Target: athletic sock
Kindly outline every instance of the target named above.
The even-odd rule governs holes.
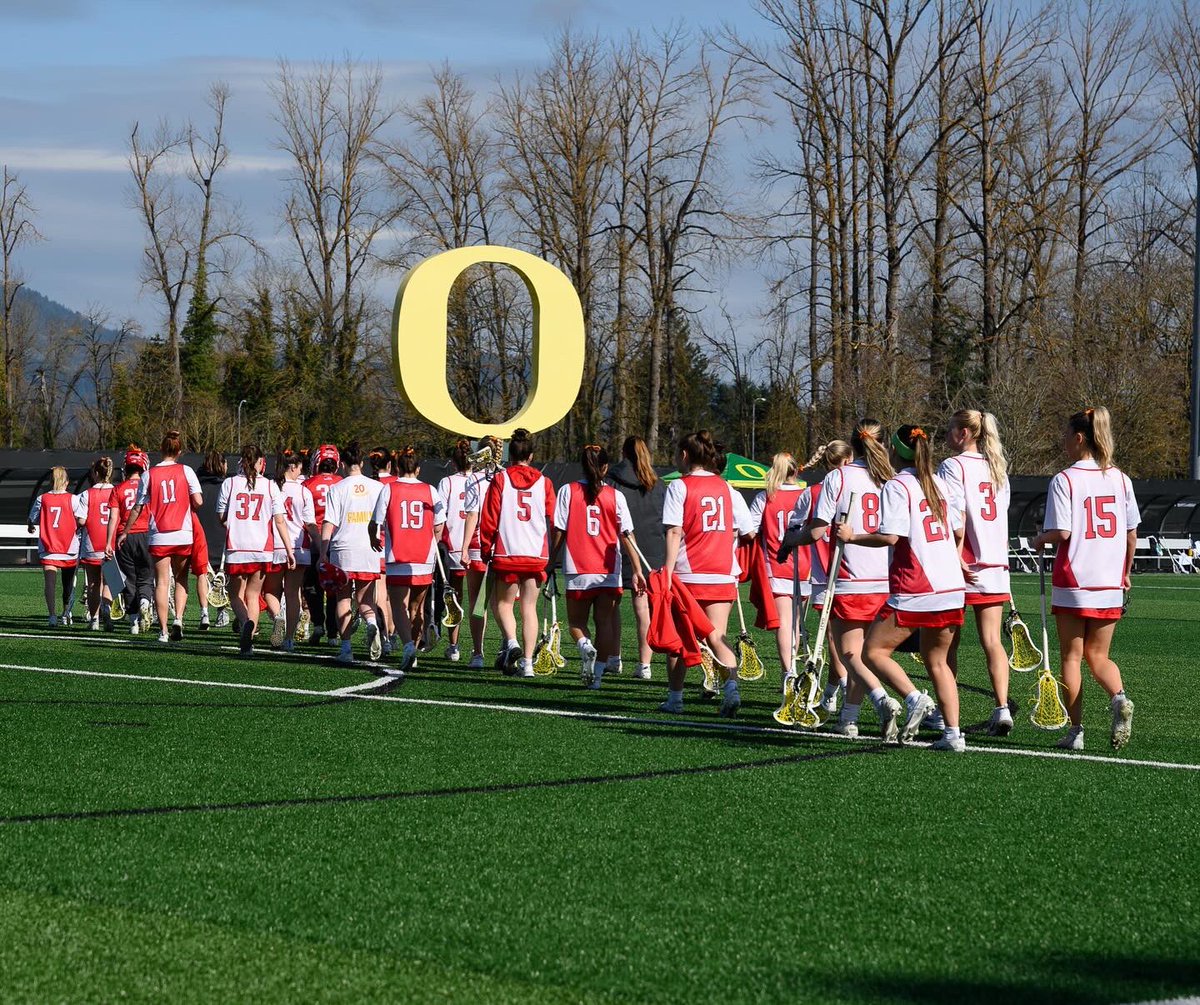
[[[886,692],[882,687],[877,687],[868,693],[868,697],[877,711],[881,708],[887,697]]]
[[[638,665],[639,671],[649,671],[651,667],[649,663],[639,663]]]
[[[858,722],[860,708],[860,704],[853,704],[848,702],[843,704],[839,717],[839,721],[846,723]]]
[[[1124,689],[1115,694],[1110,701],[1110,705],[1115,708],[1119,701],[1122,701],[1126,699],[1126,695]]]
[[[835,683],[827,683],[823,690],[823,699],[828,702],[838,692],[839,685]]]
[[[943,734],[946,739],[951,740],[958,738],[960,731],[959,727],[946,726],[944,729]]]
[[[585,636],[577,640],[577,647],[582,655],[584,652],[584,646],[592,646],[591,640],[586,636]]]
[[[910,711],[914,709],[922,695],[919,691],[914,690],[905,696],[905,706]]]
[[[677,703],[682,703],[684,694],[683,690],[668,690],[668,697],[669,701]]]

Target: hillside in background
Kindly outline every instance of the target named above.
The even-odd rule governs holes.
[[[86,320],[85,315],[45,296],[26,286],[17,291],[16,308],[30,310],[33,316],[32,331],[43,331],[50,327],[67,328],[83,324]],[[106,342],[117,335],[116,330],[105,328],[100,331]]]

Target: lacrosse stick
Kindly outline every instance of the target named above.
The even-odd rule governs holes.
[[[738,657],[738,680],[745,682],[752,682],[760,680],[764,676],[765,668],[759,656],[754,642],[747,631],[744,619],[740,588],[735,583],[740,630],[736,645],[736,649]]]
[[[451,629],[458,627],[462,621],[464,612],[456,592],[451,585],[451,580],[447,577],[442,560],[440,547],[435,544],[434,551],[438,569],[443,581],[443,599],[445,610],[441,622],[444,627]]]
[[[797,552],[793,552],[793,568],[792,583],[793,587],[792,634],[792,644],[789,665],[783,679],[782,701],[780,705],[773,713],[774,719],[782,725],[793,725],[795,721],[794,709],[795,691],[799,647],[801,643],[799,636],[804,633],[805,660],[809,659],[806,630],[804,628],[804,615],[807,607],[807,597],[804,602],[805,610],[802,615],[800,605],[795,603],[800,591],[799,556]]]
[[[109,589],[112,599],[110,605],[109,616],[111,620],[119,621],[124,619],[125,613],[123,594],[126,583],[125,578],[114,558],[105,560],[102,564],[101,569],[102,578]]]
[[[1062,700],[1061,686],[1050,670],[1046,607],[1045,563],[1044,551],[1039,551],[1040,593],[1042,629],[1042,669],[1035,686],[1035,694],[1036,700],[1031,713],[1031,721],[1035,727],[1046,730],[1058,730],[1067,726],[1069,722],[1068,712]]]
[[[1012,670],[1019,672],[1027,672],[1036,669],[1042,662],[1042,654],[1034,644],[1028,628],[1020,616],[1014,602],[1010,601],[1011,607],[1010,612],[1003,622],[1004,633],[1009,636],[1012,646],[1012,651],[1009,657],[1009,665]]]
[[[536,676],[552,676],[566,663],[561,658],[561,653],[556,651],[560,646],[561,633],[557,622],[556,599],[557,586],[554,573],[550,573],[541,595],[550,598],[552,609],[550,620],[542,618],[542,632],[535,649],[533,660],[533,669]]]
[[[306,606],[302,603],[296,630],[296,640],[301,643],[307,642],[311,636],[312,632],[312,623],[311,616]]]
[[[214,574],[211,570],[206,574],[209,579],[209,605],[218,610],[229,607],[230,603],[227,591],[227,578],[224,572],[225,554],[223,549],[220,557],[218,571]]]

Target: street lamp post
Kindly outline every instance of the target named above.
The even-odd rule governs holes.
[[[247,403],[247,399],[242,399],[237,406],[237,451],[240,455],[242,444],[242,408]]]
[[[766,398],[758,397],[752,400],[752,421],[751,444],[750,454],[752,460],[756,460],[756,410],[757,404],[766,403]]]

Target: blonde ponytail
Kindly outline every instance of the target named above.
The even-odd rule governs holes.
[[[808,470],[820,464],[827,471],[840,466],[853,458],[853,449],[845,440],[835,439],[817,448],[809,459],[801,466],[800,470]]]
[[[1083,434],[1088,443],[1092,457],[1097,463],[1101,470],[1105,470],[1113,465],[1115,446],[1110,411],[1104,406],[1089,407],[1071,416],[1067,422],[1071,431]]]
[[[865,459],[868,471],[876,486],[881,486],[896,476],[891,464],[887,450],[883,443],[884,431],[881,423],[873,419],[863,419],[856,424],[851,440],[851,445],[856,456]]]
[[[775,454],[771,468],[765,477],[766,498],[771,500],[779,490],[781,486],[794,477],[798,471],[795,459],[790,453],[783,452]]]
[[[998,489],[1006,483],[1008,478],[1008,460],[1000,438],[997,420],[993,414],[975,409],[961,409],[952,415],[951,424],[966,431],[977,449],[987,462],[992,483]]]
[[[69,480],[67,469],[62,466],[53,466],[50,471],[52,482],[51,491],[55,493],[66,492]]]

